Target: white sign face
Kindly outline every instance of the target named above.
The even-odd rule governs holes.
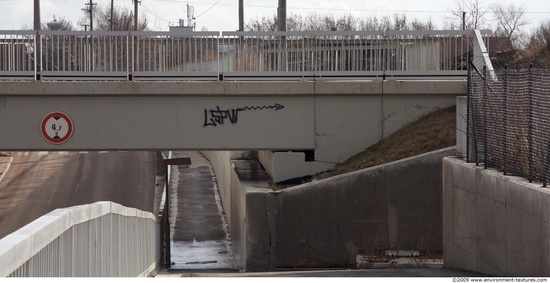
[[[69,116],[64,113],[60,112],[52,112],[44,117],[41,124],[41,132],[43,137],[49,142],[53,144],[61,144],[65,142],[72,136],[73,130],[73,124]]]

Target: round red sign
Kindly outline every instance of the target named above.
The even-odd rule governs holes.
[[[41,132],[43,137],[49,142],[53,144],[61,144],[65,142],[72,136],[73,130],[73,125],[72,121],[69,116],[64,113],[60,112],[52,112],[45,116],[42,121],[41,126]]]

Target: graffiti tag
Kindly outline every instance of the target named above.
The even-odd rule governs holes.
[[[228,122],[235,125],[238,121],[238,116],[239,112],[250,110],[273,110],[277,111],[282,109],[285,107],[277,103],[271,106],[248,106],[243,108],[227,109],[222,109],[218,106],[213,109],[204,109],[204,127],[210,126],[214,126],[223,125]]]

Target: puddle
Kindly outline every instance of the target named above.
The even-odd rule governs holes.
[[[196,241],[192,242],[171,242],[171,259],[174,264],[171,268],[175,269],[238,269],[236,262],[228,248],[229,244],[222,241],[205,241],[201,242]]]

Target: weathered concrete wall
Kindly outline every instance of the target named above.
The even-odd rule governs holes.
[[[467,149],[467,96],[461,96],[457,97],[456,110],[456,120],[457,126],[456,131],[456,135],[457,157],[465,157]]]
[[[231,159],[242,158],[245,153],[236,151],[204,151],[202,153],[210,162],[215,173],[219,191],[225,213],[230,228],[233,252],[235,256],[240,268],[247,268],[247,263],[252,261],[250,269],[255,270],[267,270],[263,267],[259,267],[254,265],[256,261],[255,256],[259,256],[254,252],[248,257],[248,246],[245,241],[254,239],[255,233],[246,230],[249,227],[265,226],[263,225],[247,223],[248,213],[255,214],[264,209],[260,207],[254,208],[247,207],[249,203],[252,207],[259,204],[263,205],[266,201],[248,200],[254,197],[253,190],[249,188],[244,188],[231,163]],[[267,188],[262,191],[261,197],[266,197],[265,192],[271,192],[271,188]],[[249,219],[257,219],[254,216]]]
[[[11,132],[8,138],[0,139],[0,149],[8,151],[29,150],[200,150],[311,149],[315,148],[314,115],[315,82],[309,82],[114,82],[11,82],[0,82],[0,120],[18,121],[16,128],[12,123],[0,123],[0,132]],[[41,122],[48,114],[57,111],[63,112],[69,116],[74,126],[72,137],[62,144],[52,144],[42,137]]]
[[[443,210],[444,244],[444,263],[446,267],[468,270],[499,276],[550,276],[550,191],[539,184],[529,183],[523,178],[506,176],[495,170],[487,170],[456,158],[445,158],[443,162]]]
[[[288,267],[321,267],[354,266],[357,253],[368,247],[415,249],[422,243],[430,250],[441,250],[443,246],[441,208],[441,169],[443,157],[456,154],[454,147],[407,159],[275,192],[270,192],[252,184],[241,182],[240,187],[246,194],[246,207],[245,218],[238,220],[245,223],[246,233],[240,236],[246,236],[246,270],[257,271]]]
[[[312,174],[327,170],[377,142],[405,125],[434,110],[454,105],[456,96],[466,94],[466,80],[321,80],[317,81],[283,81],[161,82],[142,81],[138,82],[0,82],[0,119],[19,122],[0,124],[0,132],[11,133],[4,139],[0,139],[0,149],[13,151],[31,150],[265,150],[267,154],[259,154],[260,160],[275,182]],[[53,140],[56,127],[41,127],[43,119],[53,112],[64,112],[73,123],[71,135],[59,134],[69,139],[62,143],[54,143],[43,137],[43,132]],[[316,153],[306,161],[304,150]]]
[[[351,84],[347,82],[316,82],[314,106],[315,118],[315,157],[313,161],[305,161],[305,153],[299,152],[280,151],[272,152],[259,152],[259,159],[275,182],[279,182],[293,178],[305,176],[332,169],[334,165],[341,162],[371,146],[405,126],[436,110],[455,105],[457,96],[462,96],[467,93],[466,82],[462,80],[450,81],[433,81],[411,80],[407,81],[394,80],[370,81]]]
[[[232,217],[231,208],[231,169],[230,158],[231,152],[227,151],[203,151],[202,154],[208,159],[211,164],[216,177],[217,186],[225,213],[229,224],[231,224],[231,215]]]
[[[230,223],[232,248],[237,262],[240,266],[241,269],[246,269],[246,258],[248,246],[246,245],[247,233],[246,229],[247,225],[246,220],[246,192],[238,178],[236,173],[231,167],[231,192],[230,190],[231,200],[228,206],[231,207],[231,217],[232,221]]]

